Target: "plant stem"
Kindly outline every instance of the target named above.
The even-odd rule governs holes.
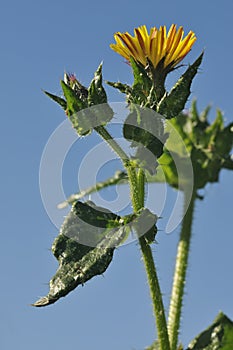
[[[147,276],[148,283],[150,291],[151,300],[152,300],[154,316],[155,316],[158,336],[159,348],[161,350],[169,350],[170,348],[169,340],[166,321],[165,312],[158,278],[154,262],[152,251],[150,246],[145,240],[144,236],[139,237],[139,242],[142,254],[144,264]],[[139,169],[138,176],[138,192],[139,198],[135,199],[136,194],[134,191],[132,198],[132,203],[139,203],[139,206],[133,206],[134,211],[136,212],[141,209],[144,205],[144,194],[145,180],[144,171],[141,169]]]
[[[99,126],[94,129],[99,133],[99,134],[108,144],[113,150],[120,158],[121,159],[124,166],[127,171],[129,181],[131,197],[133,208],[135,208],[136,212],[144,206],[140,206],[139,201],[138,185],[137,178],[137,174],[135,169],[131,164],[129,157],[127,155],[113,138],[109,132],[103,126]]]
[[[153,306],[153,311],[155,316],[157,328],[159,347],[160,350],[170,350],[170,346],[169,341],[166,321],[165,312],[160,288],[157,274],[154,262],[152,251],[150,245],[146,241],[143,236],[139,238],[139,242],[142,254],[146,272]],[[116,142],[104,127],[100,126],[95,128],[95,129],[100,135],[109,145],[121,159],[125,168],[127,172],[129,181],[131,198],[133,209],[136,214],[140,209],[144,207],[145,187],[145,175],[143,170],[139,169],[137,174],[135,167],[131,164],[130,160],[126,154]]]
[[[170,348],[169,340],[168,335],[167,326],[164,308],[159,282],[156,270],[152,253],[151,248],[146,242],[144,237],[140,237],[139,240],[146,272],[153,306],[153,311],[156,319],[157,331],[158,341],[160,350],[169,350]]]
[[[180,325],[181,312],[184,293],[184,289],[190,249],[191,233],[192,224],[195,201],[196,195],[196,191],[194,191],[187,211],[184,216],[182,224],[181,232],[177,250],[176,262],[173,280],[172,292],[171,295],[169,312],[168,321],[168,330],[171,350],[177,350],[178,337]],[[184,202],[184,208],[186,208],[188,197],[187,199],[186,192],[184,192],[185,199]]]
[[[124,151],[113,138],[111,135],[104,126],[98,126],[96,127],[95,128],[96,132],[104,139],[113,150],[120,158],[122,160],[123,164],[129,162],[129,159],[127,155]]]

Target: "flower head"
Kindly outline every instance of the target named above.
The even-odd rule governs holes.
[[[140,63],[145,67],[148,65],[148,59],[152,64],[154,69],[167,73],[173,70],[183,59],[191,49],[196,39],[194,32],[190,31],[187,36],[183,37],[184,33],[183,27],[179,27],[178,31],[176,25],[172,24],[168,32],[166,30],[166,26],[162,26],[158,29],[155,27],[151,28],[149,35],[145,25],[139,27],[134,29],[134,36],[131,36],[128,32],[124,33],[117,32],[114,36],[117,44],[111,44],[110,46],[113,50],[121,55],[129,62],[132,56],[136,61]]]

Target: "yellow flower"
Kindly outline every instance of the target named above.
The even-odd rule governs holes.
[[[187,36],[183,37],[184,33],[183,27],[179,27],[178,31],[176,25],[172,24],[168,32],[166,30],[166,26],[162,26],[158,29],[155,27],[151,28],[149,35],[145,25],[139,27],[134,30],[134,36],[131,36],[128,32],[124,33],[117,32],[114,36],[116,43],[109,46],[116,52],[124,57],[129,62],[132,56],[136,61],[141,63],[145,68],[148,63],[147,59],[149,59],[155,69],[166,74],[174,69],[183,59],[191,49],[196,39],[194,32],[190,31]]]

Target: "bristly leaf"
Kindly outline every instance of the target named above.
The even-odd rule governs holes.
[[[92,202],[86,203],[78,202],[74,204],[70,213],[66,218],[59,234],[52,246],[52,251],[59,263],[59,267],[55,275],[50,282],[50,290],[47,296],[43,297],[33,304],[33,306],[40,307],[55,303],[59,299],[65,296],[79,285],[82,285],[93,277],[97,275],[103,274],[111,262],[115,248],[119,245],[128,233],[122,224],[119,217],[106,209],[95,206]]]
[[[218,182],[221,169],[225,168],[233,171],[233,162],[231,154],[233,145],[233,122],[224,127],[224,121],[222,113],[218,110],[214,122],[210,124],[207,119],[207,114],[209,107],[199,115],[195,100],[189,114],[180,114],[178,118],[173,118],[169,123],[181,136],[192,163],[194,178],[194,185],[196,189],[202,189],[209,183]],[[159,160],[158,174],[154,177],[154,181],[166,181],[171,187],[179,188],[179,184],[183,184],[188,183],[188,178],[186,179],[179,174],[179,178],[176,174],[176,166],[173,159],[177,159],[185,170],[188,159],[182,152],[178,145],[172,141],[172,132],[165,146],[171,152],[166,151]],[[158,177],[160,167],[165,176]],[[153,182],[153,177],[149,180]]]
[[[137,161],[138,166],[148,171],[151,175],[155,174],[157,165],[157,159],[162,155],[163,151],[163,147],[168,135],[164,131],[164,121],[161,115],[152,110],[148,108],[140,108],[136,105],[131,105],[131,113],[127,117],[124,124],[123,131],[124,136],[127,140],[131,141],[131,147],[136,148],[136,152],[133,158]]]
[[[69,238],[62,234],[60,234],[54,242],[52,250],[59,262],[59,267],[55,275],[50,282],[50,290],[48,295],[41,298],[33,304],[33,306],[40,307],[46,306],[54,303],[60,298],[65,296],[79,285],[83,285],[88,280],[97,275],[103,274],[111,262],[113,257],[114,248],[107,248],[103,249],[102,247],[91,248],[80,244],[71,238]],[[67,259],[62,259],[63,254]]]
[[[163,98],[160,101],[157,108],[157,112],[161,114],[168,119],[176,117],[181,113],[184,108],[188,98],[191,92],[190,89],[192,81],[197,73],[203,57],[203,52],[194,63],[188,67],[186,71],[177,82],[171,90],[169,94],[165,94]]]
[[[231,350],[233,343],[233,322],[226,316],[222,313],[220,313],[215,320],[212,325],[195,338],[190,344],[186,350],[224,350]]]
[[[42,91],[49,97],[56,102],[65,110],[67,109],[67,105],[66,101],[62,98],[53,94],[50,93],[44,90]]]
[[[135,220],[133,222],[132,226],[136,233],[138,237],[144,236],[143,237],[145,238],[147,245],[151,244],[155,242],[155,237],[157,233],[157,228],[156,224],[158,219],[157,215],[153,214],[150,210],[146,208],[142,208],[138,213]]]
[[[153,243],[157,230],[156,228],[157,216],[148,210],[143,208],[140,212],[121,217],[109,211],[108,209],[100,207],[89,201],[85,203],[77,201],[72,207],[62,226],[59,234],[52,245],[52,252],[59,263],[59,267],[55,275],[50,281],[50,289],[48,295],[43,297],[33,304],[33,306],[40,307],[55,303],[59,299],[65,296],[79,285],[82,285],[93,277],[104,273],[112,261],[114,250],[127,239],[131,230],[136,232],[137,237],[144,235],[148,244]]]

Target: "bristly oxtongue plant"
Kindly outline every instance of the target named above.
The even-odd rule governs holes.
[[[189,97],[192,82],[197,73],[202,61],[203,53],[191,64],[187,68],[171,89],[167,92],[165,84],[167,75],[177,68],[191,49],[196,40],[195,34],[191,30],[185,37],[183,28],[173,24],[167,32],[166,26],[152,27],[148,33],[145,25],[134,29],[134,37],[128,33],[117,32],[114,37],[116,42],[109,47],[125,58],[131,67],[133,75],[133,83],[129,85],[121,82],[106,82],[125,95],[129,112],[124,121],[122,131],[123,136],[130,144],[132,151],[129,156],[109,131],[108,126],[114,115],[114,111],[108,102],[102,79],[102,64],[99,65],[89,86],[85,87],[79,82],[74,74],[65,74],[61,84],[63,96],[57,96],[45,90],[45,94],[61,106],[79,136],[86,137],[95,131],[102,138],[121,160],[123,168],[112,177],[92,187],[72,195],[61,206],[71,205],[71,209],[62,226],[52,246],[52,251],[59,264],[58,270],[51,280],[48,295],[35,302],[32,306],[41,307],[54,303],[74,289],[97,275],[103,274],[111,262],[116,248],[126,241],[133,230],[140,247],[146,271],[157,331],[157,340],[147,349],[170,350],[183,349],[182,345],[178,345],[181,313],[191,239],[193,213],[196,201],[201,198],[199,191],[209,183],[218,181],[221,168],[233,170],[231,154],[233,143],[233,122],[225,127],[221,112],[217,111],[216,119],[212,124],[207,120],[209,108],[199,115],[194,101],[189,112],[183,112]],[[148,181],[152,182],[165,181],[172,187],[184,192],[184,210],[175,268],[168,320],[166,318],[163,300],[151,246],[155,242],[158,216],[145,207],[145,186]],[[133,211],[127,215],[122,216],[83,198],[89,194],[120,182],[129,184]],[[221,314],[212,326],[190,343],[188,349],[229,349],[228,345],[233,339],[233,326],[231,321]],[[188,176],[180,176],[175,159],[186,169],[186,159],[173,138],[174,132],[179,134],[191,160],[193,176],[192,182]]]

